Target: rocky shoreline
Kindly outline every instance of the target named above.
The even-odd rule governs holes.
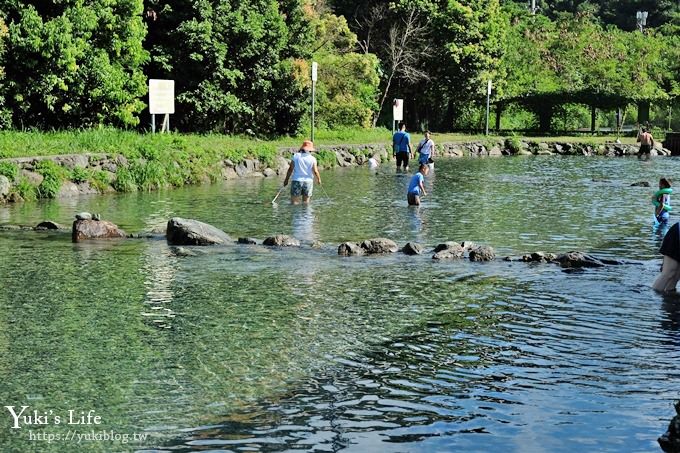
[[[70,174],[79,170],[99,173],[103,182],[96,185],[89,181],[75,180],[71,177],[59,182],[58,188],[50,193],[51,198],[66,198],[82,195],[115,192],[114,183],[120,169],[127,169],[132,165],[145,165],[143,158],[132,162],[122,155],[110,155],[98,153],[91,154],[72,154],[4,159],[0,159],[0,165],[8,165],[16,168],[16,176],[11,180],[7,176],[0,174],[0,203],[23,201],[19,185],[29,184],[38,190],[47,178],[40,171],[39,167],[45,161],[50,161]],[[622,157],[636,155],[639,146],[619,144],[592,145],[575,143],[528,141],[521,141],[508,138],[460,143],[437,143],[437,151],[440,157],[492,157],[497,156],[530,155],[595,156]],[[377,156],[383,162],[391,160],[391,150],[388,144],[319,146],[318,151],[325,159],[320,159],[322,168],[360,166],[366,164],[370,156]],[[279,177],[285,173],[288,167],[288,158],[297,148],[281,148],[272,163],[266,164],[255,159],[244,159],[240,162],[233,162],[229,159],[219,160],[219,175],[226,180],[249,177]],[[663,156],[670,155],[670,151],[659,147],[651,151],[654,156]]]

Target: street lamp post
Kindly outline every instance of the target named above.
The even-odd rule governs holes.
[[[643,32],[646,25],[647,18],[648,16],[648,12],[646,11],[638,11],[636,15],[636,22],[638,27],[641,32]]]

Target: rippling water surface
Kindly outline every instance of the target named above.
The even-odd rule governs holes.
[[[68,224],[75,211],[99,212],[130,232],[150,230],[174,215],[204,220],[236,236],[262,237],[278,232],[296,235],[304,243],[301,249],[275,250],[254,246],[194,249],[196,256],[182,256],[160,239],[71,245],[68,237],[57,233],[5,232],[0,233],[0,402],[56,414],[95,410],[103,423],[86,427],[50,424],[32,427],[34,433],[67,435],[73,429],[148,434],[146,441],[49,442],[29,439],[28,428],[13,431],[7,411],[0,419],[0,451],[9,451],[486,451],[657,451],[656,440],[668,424],[680,386],[680,300],[655,294],[649,287],[659,268],[658,248],[663,232],[652,231],[651,188],[629,186],[638,181],[655,182],[680,171],[680,161],[672,158],[641,162],[631,159],[559,158],[497,158],[440,161],[427,183],[430,193],[421,209],[407,208],[404,193],[409,178],[383,166],[376,175],[363,168],[326,171],[311,206],[270,205],[281,181],[258,179],[154,193],[84,198],[0,207],[0,223],[33,225],[47,218]],[[493,246],[501,257],[535,251],[562,252],[574,249],[626,260],[631,264],[568,273],[555,266],[505,262],[475,263],[464,261],[433,263],[429,256],[336,257],[338,242],[379,236],[431,245],[446,240],[468,240]],[[310,248],[312,241],[322,241],[321,249]]]

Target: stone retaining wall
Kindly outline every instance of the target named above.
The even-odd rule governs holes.
[[[619,144],[590,145],[574,143],[523,141],[508,139],[490,139],[490,140],[459,143],[437,143],[437,152],[439,156],[454,157],[477,157],[515,155],[575,155],[590,156],[597,155],[615,157],[635,155],[638,151],[638,146]],[[42,183],[44,177],[35,170],[39,161],[51,160],[71,171],[77,167],[94,171],[103,171],[110,180],[114,181],[119,167],[129,167],[128,159],[121,155],[110,155],[93,153],[0,159],[0,162],[11,162],[19,167],[19,179],[24,179],[36,187]],[[246,159],[236,163],[226,159],[220,162],[220,172],[223,179],[232,179],[244,177],[274,177],[284,175],[288,169],[290,155],[298,150],[295,148],[282,148],[270,167],[254,159]],[[327,166],[349,167],[365,164],[370,156],[375,156],[384,162],[392,157],[389,143],[383,144],[319,146],[317,150],[323,153],[335,153],[334,160],[323,159]],[[87,182],[64,181],[56,197],[59,198],[116,191],[112,186],[94,188]],[[15,189],[16,182],[10,181],[7,177],[0,175],[0,202],[22,201]],[[660,148],[654,148],[651,155],[670,155],[670,151]]]

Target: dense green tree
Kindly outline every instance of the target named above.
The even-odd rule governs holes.
[[[377,108],[379,78],[377,70],[378,61],[375,55],[368,53],[357,53],[357,36],[350,30],[345,18],[321,11],[310,14],[314,37],[313,59],[319,63],[319,81],[317,88],[318,124],[331,128],[350,126],[370,127],[372,117]],[[303,74],[309,74],[309,67]],[[303,76],[302,80],[309,79]]]
[[[583,13],[589,13],[596,17],[605,24],[611,24],[628,31],[636,29],[636,12],[641,11],[648,11],[647,27],[657,27],[671,20],[672,15],[678,8],[678,3],[674,0],[535,0],[540,13],[553,19],[563,12],[574,14]],[[512,2],[526,8],[528,3],[526,0]]]
[[[35,2],[21,2],[14,0],[0,0],[0,8],[8,24],[7,51],[4,57],[5,75],[3,90],[6,108],[12,112],[12,124],[17,127],[59,128],[64,127],[86,127],[101,124],[112,124],[120,126],[132,126],[138,123],[137,114],[144,108],[140,97],[145,93],[146,83],[141,67],[149,56],[142,46],[145,29],[141,16],[143,9],[141,0],[58,0]]]
[[[169,78],[175,80],[177,97],[175,122],[183,130],[231,132],[240,132],[250,129],[258,133],[290,133],[296,131],[305,110],[305,88],[295,77],[296,59],[306,57],[310,44],[309,26],[299,1],[254,0],[249,2],[208,0],[191,1],[181,0],[148,0],[146,4],[149,33],[146,45],[150,49],[152,58],[146,74],[151,78]]]
[[[653,30],[645,34],[638,32],[625,32],[613,26],[604,26],[587,13],[573,15],[562,14],[554,22],[542,15],[533,16],[524,11],[510,10],[507,15],[508,30],[501,70],[502,76],[496,98],[501,102],[509,100],[522,104],[539,115],[541,130],[550,129],[552,117],[558,107],[570,103],[578,103],[598,108],[609,108],[622,107],[630,103],[647,102],[666,98],[663,63],[665,39]]]
[[[12,114],[11,109],[7,108],[5,101],[4,78],[5,80],[4,59],[6,40],[8,33],[8,29],[4,21],[0,17],[0,129],[5,129],[11,127]]]

